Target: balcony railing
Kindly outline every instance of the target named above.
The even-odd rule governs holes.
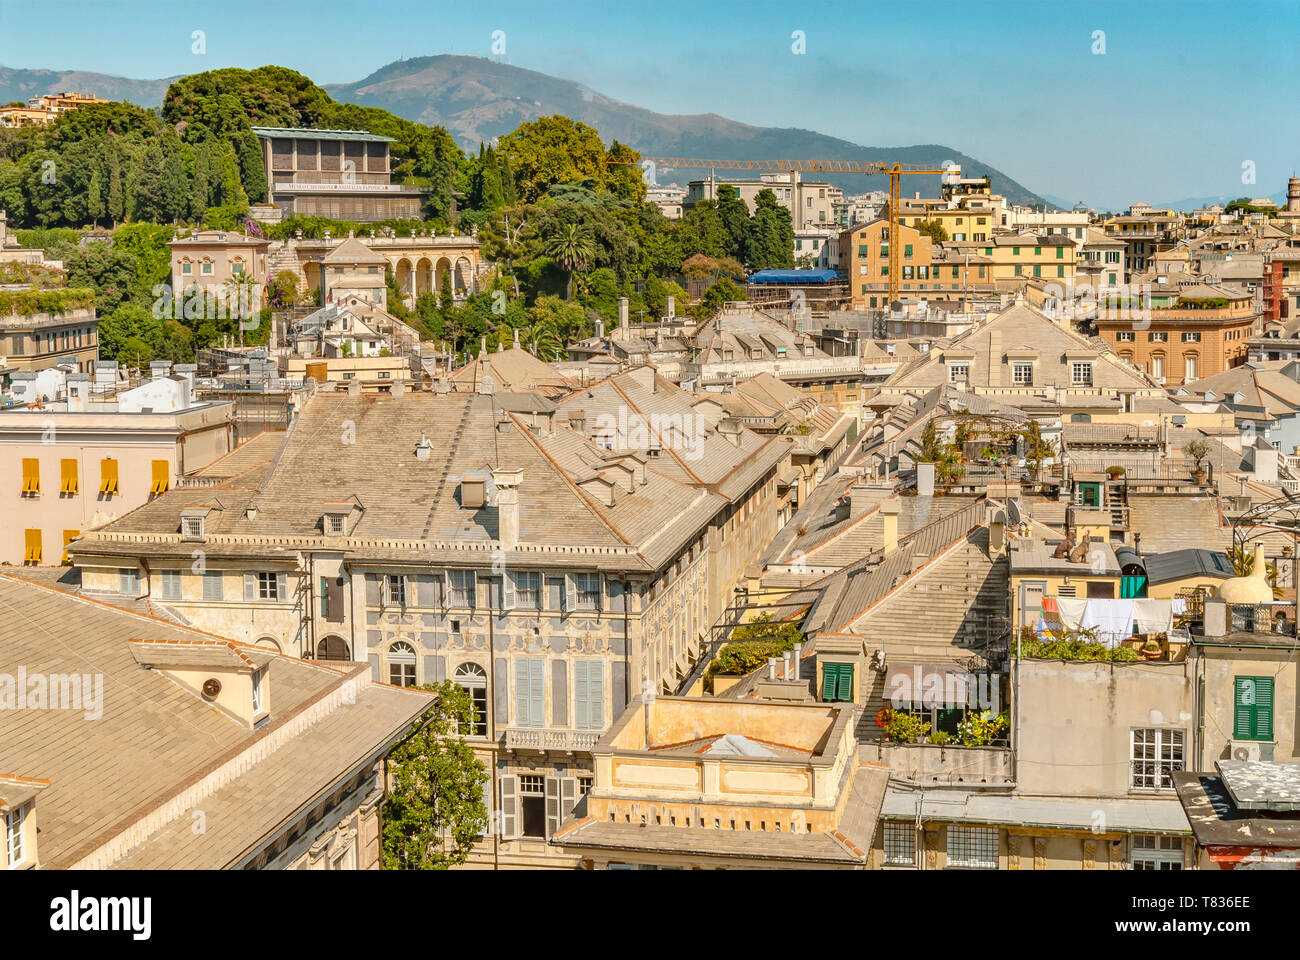
[[[601,737],[601,731],[574,730],[549,728],[507,727],[504,732],[504,746],[508,749],[520,750],[559,751],[571,752],[580,751],[589,751]]]

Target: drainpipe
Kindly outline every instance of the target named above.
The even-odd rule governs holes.
[[[488,696],[487,712],[489,741],[496,744],[495,687],[494,660],[494,613],[491,601],[491,586],[489,580],[489,601],[486,619],[488,624],[489,642],[487,661],[488,685]],[[493,751],[490,774],[493,804],[500,803],[497,774],[497,751]],[[495,828],[495,824],[489,822],[489,829],[493,838],[493,870],[499,870],[499,848],[501,831]],[[542,591],[546,589],[546,578],[542,575],[540,584]],[[504,591],[504,573],[502,583],[502,600]],[[489,821],[493,819],[490,814]]]
[[[625,705],[630,702],[631,679],[630,674],[630,647],[631,643],[629,611],[630,605],[630,586],[625,574],[622,581],[623,597],[624,643],[625,681]]]

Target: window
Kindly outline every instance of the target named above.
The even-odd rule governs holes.
[[[244,272],[244,266],[241,260],[234,260],[231,265],[231,272],[233,276],[241,276]]]
[[[160,571],[160,598],[173,600],[181,598],[181,571],[174,569]]]
[[[1151,359],[1151,375],[1155,378],[1159,379],[1164,377],[1164,355],[1154,355]]]
[[[545,799],[545,777],[541,775],[519,775],[518,780],[519,803],[523,820],[521,834],[526,837],[544,838],[546,834]]]
[[[203,575],[203,600],[208,601],[220,601],[224,600],[223,581],[223,576],[221,572],[213,571],[206,571]]]
[[[388,651],[389,683],[396,686],[405,687],[413,687],[416,683],[416,656],[413,647],[406,642],[400,641],[392,644]]]
[[[1135,333],[1132,331],[1120,331],[1116,333],[1118,342],[1133,342],[1135,339]]]
[[[576,604],[574,608],[579,611],[597,612],[601,611],[601,576],[597,573],[580,573],[572,575],[576,599]]]
[[[515,608],[534,610],[541,609],[542,592],[541,587],[541,574],[537,572],[523,572],[510,575],[513,579],[515,594]]]
[[[487,681],[486,674],[482,667],[474,663],[466,663],[458,667],[455,674],[455,683],[467,692],[471,701],[474,712],[473,719],[467,732],[468,736],[487,737]]]
[[[1134,728],[1131,732],[1131,768],[1130,787],[1136,790],[1173,790],[1172,772],[1184,770],[1184,732],[1180,730],[1168,730],[1157,728]]]
[[[1201,332],[1197,331],[1187,331],[1182,333],[1182,342],[1201,342],[1202,336]]]
[[[883,832],[885,863],[891,865],[915,866],[915,848],[916,832],[913,824],[886,821],[883,825]]]
[[[9,810],[5,815],[7,861],[10,868],[17,866],[23,863],[25,859],[24,838],[24,825],[26,817],[26,805]]]
[[[1144,835],[1133,835],[1131,845],[1131,866],[1133,870],[1161,870],[1170,871],[1183,869],[1183,846],[1181,838],[1174,836]]]
[[[854,664],[840,663],[825,663],[822,667],[823,673],[822,700],[828,702],[854,702]]]
[[[101,461],[101,476],[100,493],[107,496],[118,495],[118,461],[114,458],[106,458]]]
[[[1041,276],[1041,265],[1037,264],[1033,264],[1033,276],[1037,278]]]
[[[1091,386],[1093,381],[1092,374],[1092,363],[1089,361],[1076,361],[1071,363],[1071,381],[1074,386]]]
[[[573,665],[574,699],[575,718],[573,727],[584,730],[603,730],[605,720],[604,701],[604,662],[599,660],[574,660]]]
[[[1196,379],[1198,375],[1198,358],[1195,356],[1187,356],[1184,358],[1185,366],[1185,379],[1190,380]]]
[[[76,459],[65,458],[60,460],[61,474],[60,491],[61,495],[76,495],[78,491],[78,463]]]
[[[1012,362],[1012,379],[1013,385],[1024,386],[1029,386],[1033,384],[1033,362]]]
[[[36,496],[40,494],[39,462],[38,458],[22,458],[22,496]]]
[[[213,272],[213,263],[210,261],[204,261],[201,265],[201,273],[204,275],[211,275]]]
[[[182,534],[185,539],[194,540],[199,540],[204,538],[204,518],[191,516],[182,518]]]
[[[457,608],[474,609],[476,596],[476,576],[474,571],[468,570],[450,570],[448,574],[448,606]]]
[[[169,489],[169,466],[167,460],[152,460],[150,495],[158,495],[164,493]]]
[[[30,565],[40,565],[43,558],[42,533],[40,529],[29,528],[25,530],[24,538],[25,544],[24,563]]]
[[[119,594],[127,596],[136,596],[139,592],[139,573],[138,569],[119,569]]]
[[[331,536],[341,536],[344,532],[344,525],[345,517],[340,514],[330,514],[325,516],[325,534]]]
[[[999,844],[998,829],[991,828],[949,825],[947,829],[947,867],[986,869],[996,869],[998,865],[998,850]]]
[[[1167,342],[1168,336],[1167,332],[1161,331],[1153,331],[1148,334],[1148,342]]]
[[[1274,681],[1272,677],[1243,676],[1234,678],[1234,739],[1269,741],[1273,739],[1273,711]]]
[[[69,565],[69,560],[67,548],[70,543],[78,537],[80,531],[75,529],[65,529],[63,532],[63,547],[64,547],[60,561],[62,565]]]
[[[956,383],[965,383],[969,381],[970,371],[970,362],[954,362],[949,364],[949,382]]]
[[[407,588],[406,577],[401,575],[384,575],[384,597],[385,605],[405,607],[407,603]]]
[[[281,599],[279,588],[278,575],[273,572],[258,572],[256,575],[257,591],[255,599],[276,601]]]
[[[255,716],[263,711],[263,670],[255,670],[252,675],[252,709]]]
[[[192,264],[189,262],[183,262],[181,271],[183,275],[187,275],[187,276],[192,274]]]
[[[904,249],[904,254],[905,258],[911,258],[913,255],[913,244],[905,244]]]
[[[519,658],[514,661],[515,677],[515,724],[519,726],[532,727],[541,727],[545,725],[544,706],[544,676],[546,661],[540,658]]]

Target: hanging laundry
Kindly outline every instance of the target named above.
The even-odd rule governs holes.
[[[1144,598],[1134,600],[1134,617],[1140,633],[1167,633],[1173,626],[1172,600],[1168,599],[1152,599]]]
[[[1135,603],[1134,599],[1094,598],[1087,600],[1081,623],[1081,630],[1095,630],[1098,641],[1112,649],[1118,646],[1122,640],[1132,636],[1134,632],[1134,607]]]

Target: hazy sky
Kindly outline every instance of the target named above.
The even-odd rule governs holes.
[[[1275,194],[1299,163],[1300,0],[1164,0],[922,3],[905,0],[822,3],[710,2],[459,2],[388,0],[381,4],[280,0],[62,2],[51,8],[25,0],[0,0],[0,66],[84,70],[151,79],[221,67],[283,63],[323,83],[355,81],[397,58],[446,53],[492,56],[493,31],[504,31],[507,62],[585,83],[599,92],[665,113],[715,113],[756,125],[801,127],[876,146],[940,143],[987,161],[1037,192],[1105,207],[1197,197]],[[206,31],[206,55],[193,54],[191,32]],[[1245,161],[1255,164],[1256,184],[1242,183]],[[803,31],[806,53],[794,53],[794,31]],[[1095,53],[1094,31],[1104,31],[1104,53]]]

